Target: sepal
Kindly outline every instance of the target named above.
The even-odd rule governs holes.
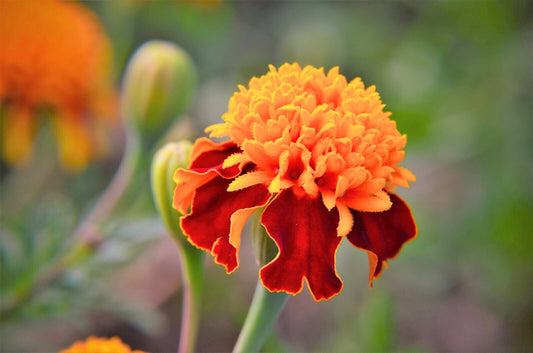
[[[166,227],[172,235],[175,240],[181,245],[188,244],[179,226],[181,213],[172,207],[172,199],[174,192],[175,184],[173,180],[173,175],[177,169],[186,167],[189,162],[189,156],[192,146],[189,141],[184,140],[176,143],[168,143],[158,150],[154,155],[151,166],[151,186],[154,203],[157,210]]]

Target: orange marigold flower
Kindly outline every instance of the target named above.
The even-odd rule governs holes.
[[[78,341],[68,348],[60,351],[60,353],[146,353],[138,350],[132,351],[130,347],[122,342],[120,338],[116,337],[110,338],[100,338],[92,336],[85,341]]]
[[[181,221],[182,228],[193,244],[212,253],[216,262],[224,265],[229,273],[237,267],[241,231],[248,217],[258,208],[265,207],[260,220],[279,249],[278,256],[260,269],[260,278],[267,289],[295,294],[301,291],[305,278],[315,300],[328,299],[342,291],[342,282],[336,273],[335,258],[339,244],[345,236],[354,246],[368,251],[370,266],[369,281],[378,276],[385,261],[396,256],[403,244],[416,235],[416,226],[407,204],[392,192],[396,186],[408,187],[408,181],[415,181],[414,174],[396,164],[403,160],[406,136],[399,133],[389,113],[383,111],[384,106],[374,86],[366,88],[359,77],[348,83],[337,67],[325,74],[324,70],[308,66],[302,69],[296,64],[283,64],[277,71],[273,65],[265,76],[252,78],[248,88],[241,86],[229,101],[229,110],[222,117],[224,122],[206,128],[212,137],[230,137],[228,142],[217,143],[205,138],[198,139],[192,150],[190,169],[178,169],[175,175],[176,187],[173,206],[183,213],[190,211]]]
[[[30,159],[32,148],[32,141],[39,124],[37,113],[42,107],[51,108],[53,114],[52,121],[58,140],[61,160],[66,167],[75,170],[85,167],[96,152],[104,120],[114,117],[114,92],[109,81],[110,47],[107,39],[95,16],[81,4],[71,1],[42,0],[38,1],[0,1],[0,8],[0,73],[1,133],[3,157],[9,163],[22,163]]]

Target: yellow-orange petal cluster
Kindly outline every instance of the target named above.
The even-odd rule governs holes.
[[[353,219],[349,209],[365,212],[382,212],[390,209],[392,204],[388,194],[397,186],[409,187],[408,182],[415,180],[414,174],[396,164],[403,160],[406,137],[398,132],[395,121],[390,119],[391,112],[386,112],[374,85],[366,88],[359,77],[349,83],[336,66],[328,72],[309,66],[302,68],[296,63],[283,65],[278,69],[272,66],[266,75],[252,78],[247,88],[241,85],[230,100],[228,112],[222,116],[224,123],[211,126],[206,130],[213,137],[228,137],[240,147],[243,151],[227,158],[224,162],[224,168],[252,161],[257,167],[252,172],[241,175],[230,184],[228,191],[240,190],[256,184],[263,184],[274,194],[289,188],[301,189],[313,197],[320,196],[328,211],[336,207],[339,213],[338,236],[346,236],[352,228]]]
[[[69,1],[48,0],[32,1],[0,1],[0,101],[2,110],[1,123],[1,134],[3,158],[9,163],[22,163],[31,157],[33,137],[39,126],[38,112],[45,108],[51,111],[53,126],[56,132],[61,160],[66,167],[75,170],[83,168],[98,151],[106,122],[115,116],[115,94],[110,81],[109,69],[111,61],[109,43],[96,17],[80,3]]]
[[[60,353],[145,353],[145,352],[137,350],[132,351],[130,347],[121,341],[121,339],[117,337],[109,338],[100,338],[92,336],[85,341],[78,341],[68,348],[60,351]]]

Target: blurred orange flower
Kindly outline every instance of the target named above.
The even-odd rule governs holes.
[[[101,150],[106,124],[116,117],[115,93],[110,82],[111,51],[109,43],[96,17],[83,5],[72,1],[43,0],[39,1],[0,1],[0,85],[2,154],[7,164],[24,163],[30,159],[33,148],[33,138],[39,126],[39,111],[44,108],[52,112],[52,122],[58,141],[60,158],[63,165],[72,170],[82,169]]]
[[[78,341],[68,348],[60,351],[60,353],[146,353],[138,350],[132,351],[130,347],[122,342],[120,338],[116,337],[110,338],[99,338],[92,336],[85,341]]]
[[[335,257],[340,242],[346,237],[354,246],[368,251],[370,264],[369,281],[379,275],[386,260],[395,257],[404,243],[416,236],[416,226],[407,203],[393,193],[396,186],[409,187],[408,182],[416,179],[411,172],[397,165],[403,160],[406,137],[398,132],[395,121],[391,120],[374,86],[366,88],[359,77],[348,83],[336,66],[325,75],[324,70],[308,66],[302,69],[298,64],[284,64],[278,69],[272,66],[265,76],[251,78],[248,89],[242,85],[229,101],[229,111],[222,116],[224,122],[207,128],[213,138],[230,137],[228,142],[217,143],[205,138],[199,139],[192,149],[190,169],[179,169],[174,176],[177,183],[173,205],[182,213],[190,212],[181,219],[181,226],[193,244],[212,253],[217,263],[224,265],[229,273],[237,267],[241,232],[247,219],[256,209],[263,208],[261,222],[280,250],[277,257],[261,268],[260,277],[266,289],[294,294],[301,291],[305,279],[315,300],[328,299],[341,291],[342,283],[336,272]]]

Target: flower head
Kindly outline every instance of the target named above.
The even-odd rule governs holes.
[[[130,347],[122,342],[120,338],[116,337],[110,338],[99,338],[92,336],[85,341],[78,341],[68,348],[64,350],[60,351],[60,353],[145,353],[138,350],[132,351]]]
[[[190,169],[179,169],[174,177],[177,184],[173,205],[184,214],[192,204],[190,212],[181,221],[182,228],[193,244],[211,252],[229,273],[237,267],[241,231],[248,217],[257,209],[263,207],[261,222],[279,249],[277,257],[260,269],[260,278],[267,289],[295,294],[302,290],[305,278],[315,300],[331,298],[342,290],[342,282],[336,273],[335,258],[339,244],[345,237],[355,246],[368,252],[370,264],[370,282],[380,274],[384,261],[397,255],[404,242],[416,236],[416,226],[406,203],[393,193],[396,186],[409,187],[408,182],[415,180],[414,174],[396,164],[403,160],[406,136],[399,133],[374,86],[366,88],[359,77],[349,83],[336,67],[325,74],[323,70],[308,66],[302,69],[298,64],[284,64],[278,69],[272,66],[266,76],[252,78],[248,88],[241,86],[229,101],[229,110],[221,117],[225,122],[206,128],[212,137],[230,137],[227,142],[217,143],[205,138],[199,139],[192,149]]]
[[[52,121],[58,140],[61,160],[66,167],[74,170],[83,168],[95,154],[99,137],[97,130],[102,128],[103,118],[113,117],[114,93],[109,81],[110,46],[95,16],[79,3],[69,1],[44,0],[40,1],[0,1],[0,18],[2,38],[0,42],[0,101],[2,110],[1,131],[3,157],[9,163],[21,163],[29,160],[32,150],[32,141],[39,124],[38,112],[42,107],[52,109]]]

